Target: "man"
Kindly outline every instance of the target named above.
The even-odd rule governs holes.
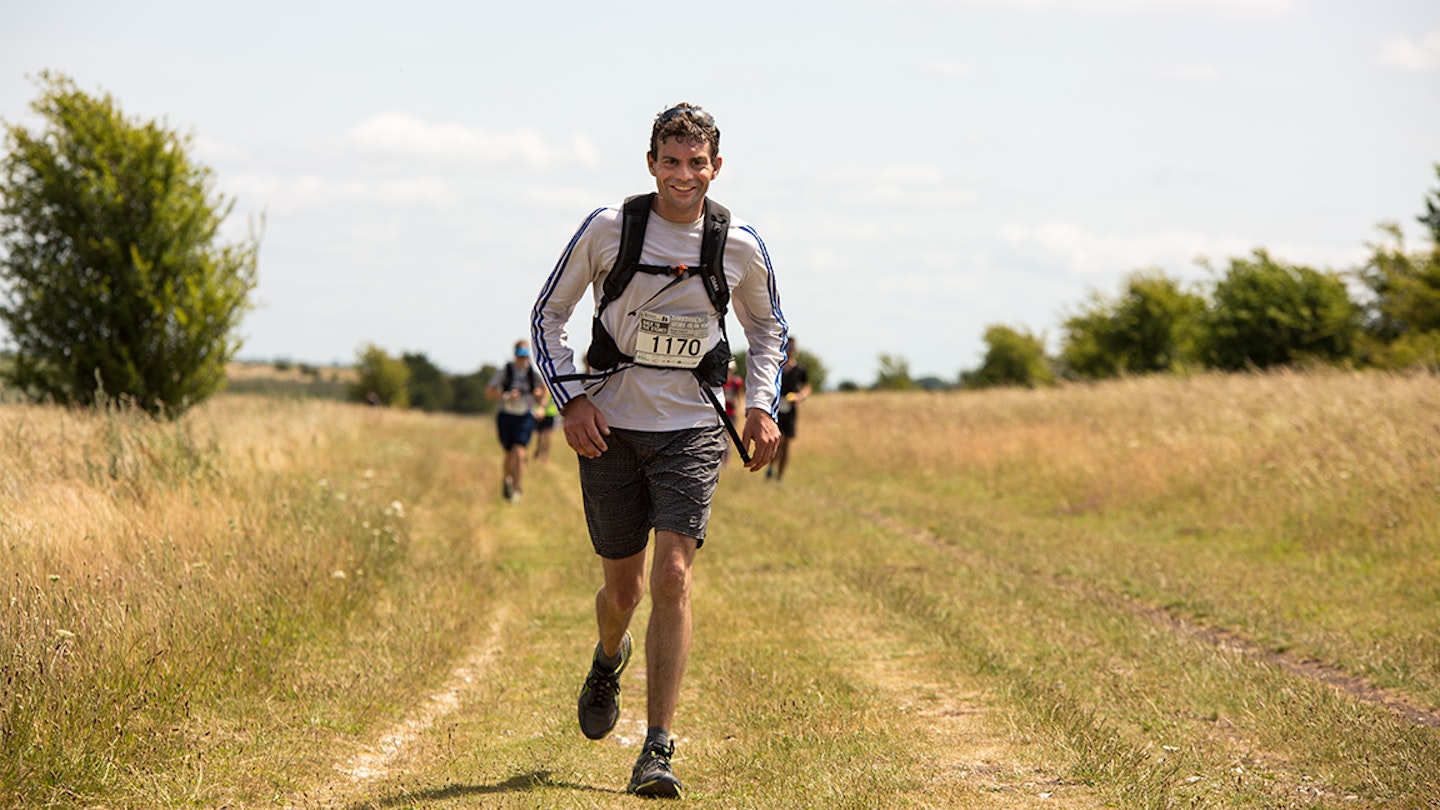
[[[778,413],[778,424],[781,434],[781,439],[773,462],[766,471],[766,477],[777,482],[781,481],[788,465],[791,446],[797,435],[798,405],[809,397],[812,391],[806,366],[799,364],[796,341],[792,339],[787,342],[786,357],[782,372]]]
[[[753,473],[770,462],[780,438],[774,415],[787,330],[764,245],[752,227],[730,218],[706,195],[721,166],[718,129],[707,111],[682,103],[656,116],[645,161],[657,189],[619,208],[601,207],[584,220],[544,285],[531,316],[537,365],[562,413],[566,442],[578,454],[584,508],[592,545],[601,559],[603,582],[595,598],[599,640],[578,701],[578,718],[584,735],[599,740],[612,730],[619,717],[619,678],[631,656],[630,621],[646,590],[646,552],[651,529],[655,530],[649,585],[652,607],[645,638],[648,731],[627,790],[641,796],[678,797],[682,786],[670,767],[675,748],[671,732],[691,641],[692,562],[704,540],[729,426],[718,398],[731,354],[724,333],[724,305],[732,307],[748,341],[746,404],[743,431],[735,435]],[[586,373],[577,373],[574,354],[566,342],[566,325],[577,303],[589,290],[597,300]],[[632,238],[643,227],[643,240]]]
[[[487,386],[487,395],[499,401],[496,421],[499,440],[505,452],[503,463],[503,493],[506,500],[512,504],[519,501],[523,493],[523,480],[526,462],[526,451],[535,427],[534,414],[537,404],[545,401],[546,391],[540,378],[530,363],[529,343],[523,340],[516,342],[512,359],[496,372]]]

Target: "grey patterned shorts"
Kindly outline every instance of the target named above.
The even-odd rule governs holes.
[[[651,528],[669,531],[698,539],[697,547],[703,543],[728,435],[720,425],[663,432],[650,432],[614,428],[606,438],[608,449],[598,459],[579,458],[579,468],[587,525],[596,553],[608,559],[623,559],[645,550]]]

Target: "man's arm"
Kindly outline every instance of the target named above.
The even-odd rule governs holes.
[[[737,318],[745,332],[748,343],[745,386],[746,418],[740,441],[751,453],[751,461],[745,467],[755,473],[772,462],[782,436],[774,417],[779,393],[780,367],[783,362],[787,328],[782,314],[767,252],[757,234],[747,226],[732,234],[732,242],[753,242],[753,250],[746,263],[739,282],[732,287],[732,300]]]
[[[555,377],[571,375],[577,372],[575,355],[566,338],[567,324],[577,304],[589,291],[602,265],[598,256],[599,244],[609,241],[612,232],[618,241],[618,214],[613,209],[599,208],[581,224],[542,287],[531,313],[531,341],[534,352],[533,362],[558,407],[562,409],[576,396],[584,396],[583,384],[578,381],[556,382]]]
[[[732,287],[732,301],[735,314],[745,333],[748,346],[746,360],[745,398],[747,409],[758,409],[773,416],[777,408],[787,330],[767,253],[758,236],[747,226],[732,233],[731,243],[747,244],[752,250],[744,265],[741,277]]]

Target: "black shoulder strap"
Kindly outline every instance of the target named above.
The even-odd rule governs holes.
[[[622,219],[620,243],[615,262],[605,280],[602,299],[596,310],[596,318],[613,301],[623,293],[634,274],[643,250],[645,229],[647,225],[651,206],[655,192],[629,197],[622,206]]]
[[[517,370],[513,361],[507,361],[505,365],[504,381],[502,389],[507,391],[512,388],[516,380]],[[528,393],[540,387],[537,381],[537,372],[533,363],[526,366],[526,381],[529,386],[524,392]]]
[[[702,236],[700,273],[707,292],[722,320],[727,312],[730,295],[724,269],[724,253],[731,219],[730,212],[722,205],[707,198],[705,202],[706,228]]]
[[[622,208],[621,238],[615,262],[605,280],[601,302],[596,309],[596,316],[622,294],[637,270],[672,273],[678,269],[641,266],[640,261],[644,244],[644,236],[655,192],[628,197]],[[707,198],[705,202],[705,229],[702,235],[699,267],[695,268],[715,309],[723,316],[727,313],[730,296],[724,269],[724,254],[731,218],[728,208]]]

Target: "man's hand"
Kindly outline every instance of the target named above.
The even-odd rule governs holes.
[[[603,438],[610,433],[608,424],[599,410],[583,395],[573,399],[565,405],[563,412],[564,430],[567,443],[580,456],[588,458],[597,458],[609,448]]]
[[[769,413],[757,408],[747,409],[745,425],[741,437],[743,445],[748,449],[752,460],[745,467],[752,472],[757,472],[773,461],[781,436],[778,426]]]

